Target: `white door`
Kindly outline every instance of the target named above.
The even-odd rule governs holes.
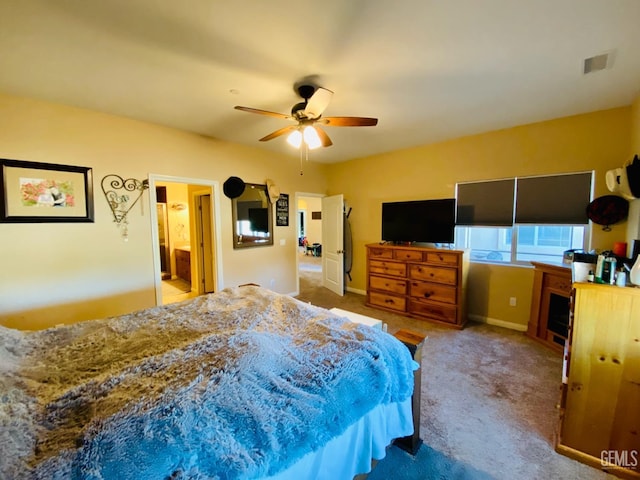
[[[344,249],[343,226],[343,211],[344,207],[343,194],[322,198],[322,250],[323,286],[327,288],[340,296],[344,296]]]

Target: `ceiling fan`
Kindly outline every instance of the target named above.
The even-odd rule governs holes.
[[[334,144],[321,126],[335,126],[339,127],[354,126],[376,126],[378,118],[358,117],[321,117],[332,97],[333,92],[327,89],[308,84],[301,84],[294,89],[304,100],[293,106],[290,115],[242,106],[234,106],[235,109],[247,112],[270,116],[283,119],[296,121],[297,125],[290,125],[279,129],[259,139],[261,141],[268,141],[288,133],[287,142],[296,147],[300,147],[304,142],[310,150],[321,146],[328,147]]]

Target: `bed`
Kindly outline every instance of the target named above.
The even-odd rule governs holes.
[[[352,322],[333,313],[259,287],[248,286],[229,289],[176,304],[152,308],[130,314],[31,332],[0,328],[0,479],[262,479],[279,480],[307,478],[350,479],[356,474],[367,472],[372,458],[383,458],[386,447],[393,439],[413,433],[411,401],[415,363],[402,343],[384,332]]]

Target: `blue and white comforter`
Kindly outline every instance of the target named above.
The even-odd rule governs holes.
[[[407,349],[389,334],[336,317],[327,311],[257,287],[240,287],[177,304],[148,309],[127,315],[33,332],[22,332],[0,327],[0,478],[25,479],[250,479],[272,475],[338,435],[376,405],[402,401],[412,395],[414,366]]]

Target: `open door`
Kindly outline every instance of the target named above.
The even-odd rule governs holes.
[[[199,254],[198,272],[201,283],[198,290],[200,294],[211,293],[215,291],[214,268],[214,261],[212,241],[212,225],[211,221],[212,215],[211,195],[208,193],[204,194],[196,194],[195,201],[197,211],[195,220],[196,222],[196,230],[197,246]]]
[[[343,194],[322,198],[322,246],[323,286],[340,296],[344,296],[344,251],[343,218],[344,205]]]

